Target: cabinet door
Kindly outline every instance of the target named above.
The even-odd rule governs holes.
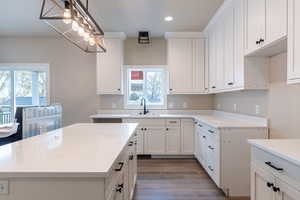
[[[276,200],[299,200],[300,198],[300,191],[299,191],[292,186],[292,185],[278,179],[276,179],[276,187],[280,188],[280,192],[277,192],[276,195]]]
[[[266,0],[266,34],[267,32],[266,38],[266,42],[269,43],[273,42],[286,36],[287,34],[287,0]]]
[[[300,7],[300,1],[298,0],[289,0],[288,3],[288,53],[288,79],[288,83],[300,83],[300,57],[298,56],[300,53],[300,11],[299,13]]]
[[[275,200],[275,194],[272,187],[275,186],[275,177],[270,173],[266,170],[262,168],[258,168],[254,166],[252,166],[251,171],[251,200]]]
[[[105,53],[101,53],[97,55],[97,93],[100,94],[122,94],[123,92],[122,83],[123,77],[122,73],[123,65],[123,41],[120,39],[106,39],[105,42],[107,50],[107,52]]]
[[[205,39],[194,39],[193,42],[193,73],[194,89],[194,93],[204,93],[205,91]]]
[[[233,4],[228,7],[224,16],[224,67],[224,87],[225,89],[234,87],[235,82],[234,78],[235,72],[234,73],[235,68],[235,64],[234,60],[235,54],[234,56],[235,50],[234,52],[235,44],[234,36],[235,38],[234,29],[235,31],[234,22],[234,11]]]
[[[130,152],[129,156],[128,167],[128,199],[131,200],[133,198],[134,192],[134,187],[136,178],[137,170],[137,161],[136,154],[134,152]]]
[[[207,168],[207,156],[208,152],[207,145],[207,137],[206,133],[202,130],[200,128],[199,135],[199,147],[200,145],[199,151],[199,155],[200,161],[203,167],[206,168]]]
[[[199,155],[200,149],[199,151],[200,147],[199,142],[199,136],[200,138],[198,123],[196,122],[195,124],[194,137],[195,138],[194,143],[194,154],[197,160],[200,162]]]
[[[263,43],[257,44],[257,42],[261,39],[265,40],[265,12],[266,4],[265,6],[266,1],[264,0],[247,0],[247,37],[248,35],[247,44],[247,52],[251,52],[256,50],[261,47]]]
[[[216,44],[216,31],[214,26],[213,28],[209,33],[209,70],[209,91],[212,92],[216,91],[217,83],[217,78],[216,73],[217,75],[216,60],[217,49]]]
[[[137,142],[136,151],[138,155],[140,155],[144,154],[144,131],[140,130],[138,130],[137,133]]]
[[[165,128],[147,128],[145,132],[144,133],[144,153],[147,154],[155,154],[153,155],[165,154]]]
[[[182,120],[181,127],[181,154],[189,155],[193,155],[194,151],[194,122],[191,120]]]
[[[223,15],[219,20],[218,25],[217,23],[216,36],[216,70],[215,68],[216,74],[216,90],[218,91],[224,89],[224,47],[225,43],[224,39],[224,31],[225,29]]]
[[[166,153],[169,154],[173,154],[177,155],[180,154],[180,128],[178,127],[170,127],[166,128],[166,133],[165,131],[166,137]]]
[[[192,39],[169,39],[168,42],[168,63],[169,77],[169,81],[170,93],[173,94],[192,93],[193,91],[193,76],[192,45]]]

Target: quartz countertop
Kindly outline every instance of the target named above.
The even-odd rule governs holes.
[[[95,119],[113,118],[130,119],[139,119],[166,118],[187,118],[197,120],[210,126],[216,128],[267,128],[268,124],[267,119],[263,118],[259,118],[253,117],[246,117],[242,115],[228,114],[224,112],[213,112],[209,113],[197,114],[198,113],[190,114],[159,114],[151,113],[146,115],[130,114],[98,114],[90,116],[90,118]]]
[[[265,151],[275,155],[281,158],[297,165],[300,166],[300,139],[272,139],[268,140],[249,140],[249,143],[254,146]]]
[[[0,178],[11,177],[105,177],[115,161],[137,128],[138,124],[134,123],[124,123],[122,124],[76,124],[49,132],[45,134],[26,139],[21,141],[6,145],[0,147]]]

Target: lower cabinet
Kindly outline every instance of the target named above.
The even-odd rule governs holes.
[[[158,128],[153,127],[149,128],[145,128],[144,135],[144,153],[147,154],[152,154],[156,155],[165,154],[166,150],[165,143],[166,143],[165,130],[164,128]]]
[[[166,146],[165,153],[168,154],[180,154],[180,127],[169,127],[167,128],[166,129],[165,135],[166,141]]]
[[[143,154],[144,152],[144,130],[143,132],[142,128],[139,128],[137,132],[137,143],[136,150],[137,154]]]
[[[280,158],[276,155],[271,154],[257,148],[253,148],[252,152],[251,173],[251,200],[300,200],[300,173],[299,175],[300,166],[297,166],[285,160]]]

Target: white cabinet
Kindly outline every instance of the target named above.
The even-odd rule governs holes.
[[[167,127],[166,130],[165,135],[166,133],[166,149],[165,147],[166,152],[164,153],[169,154],[178,154],[176,155],[180,154],[180,127]]]
[[[203,36],[201,39],[201,33],[197,33],[197,37],[193,38],[187,36],[183,36],[179,33],[166,33],[166,36],[168,44],[168,62],[169,84],[169,94],[200,94],[205,92],[205,40]]]
[[[123,45],[123,41],[125,38],[124,34],[120,33],[121,34],[115,34],[111,37],[108,33],[105,39],[105,45],[107,49],[107,53],[101,53],[97,54],[97,94],[101,95],[104,94],[119,94],[119,95],[123,94],[123,56],[124,52]]]
[[[165,130],[164,128],[148,127],[150,128],[145,128],[144,137],[144,152],[145,154],[149,154],[158,155],[165,154],[166,150],[165,145],[166,141],[165,134]]]
[[[299,13],[300,7],[300,2],[297,0],[289,0],[288,3],[288,56],[288,61],[287,78],[287,82],[290,84],[296,83],[300,83],[300,57],[298,56],[300,53],[300,11]]]
[[[194,121],[191,119],[182,119],[181,122],[181,154],[192,155],[193,155],[194,151]]]
[[[272,151],[268,152],[254,146],[252,148],[251,173],[251,200],[296,200],[300,199],[300,178],[299,174],[300,166],[291,163],[283,158],[281,158],[280,154],[271,153]],[[274,147],[274,153],[276,150],[276,144]]]
[[[143,154],[144,152],[144,128],[138,128],[137,133],[137,148],[136,150],[137,154]]]
[[[269,49],[270,55],[277,53],[282,49],[277,47],[279,46],[274,46],[273,51],[270,46],[279,42],[287,36],[287,0],[247,0],[247,38],[246,55],[250,55],[254,53],[258,50],[268,47]],[[268,52],[264,52],[264,54],[268,54]]]
[[[268,58],[261,57],[247,58],[244,57],[245,43],[246,38],[245,29],[245,11],[247,0],[229,0],[224,3],[205,30],[205,35],[207,35],[208,40],[209,64],[208,62],[209,78],[209,93],[218,93],[238,90],[259,89],[268,89]]]

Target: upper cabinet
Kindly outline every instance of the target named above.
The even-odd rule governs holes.
[[[268,80],[267,76],[268,70],[268,63],[266,58],[258,58],[245,59],[244,55],[245,41],[245,16],[246,0],[232,0],[230,1],[226,1],[209,24],[204,33],[208,39],[208,48],[209,56],[208,54],[209,86],[209,93],[216,93],[238,90],[259,89],[268,89]]]
[[[288,15],[289,13],[288,20],[289,18],[288,25],[288,59],[287,80],[289,84],[298,83],[300,83],[300,56],[298,56],[300,53],[300,1],[298,0],[289,0],[288,3]]]
[[[274,55],[283,51],[286,50],[286,44],[284,40],[287,35],[287,0],[246,0],[246,34],[247,38],[246,42],[245,53],[247,55]]]
[[[168,44],[168,62],[169,86],[169,94],[202,94],[206,92],[205,79],[205,38],[199,33],[166,33],[166,37]]]
[[[123,95],[123,64],[124,47],[123,49],[124,44],[125,34],[123,33],[105,33],[105,44],[107,51],[106,53],[101,53],[97,54],[97,94],[110,94]]]

